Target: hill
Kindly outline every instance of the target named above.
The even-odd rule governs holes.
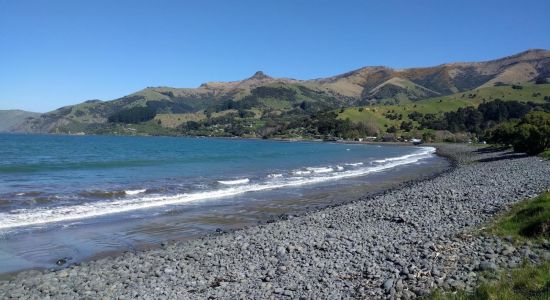
[[[0,132],[5,132],[10,131],[14,128],[25,122],[28,118],[34,118],[40,116],[40,113],[37,113],[20,110],[0,110]]]
[[[147,134],[158,134],[159,127],[163,127],[163,134],[188,122],[210,120],[213,116],[218,119],[224,114],[231,116],[237,113],[241,119],[251,119],[245,126],[256,128],[264,126],[266,122],[290,114],[301,114],[306,115],[326,109],[371,105],[389,106],[393,105],[406,106],[423,100],[443,98],[445,103],[457,100],[453,107],[465,102],[473,102],[472,98],[463,99],[460,93],[474,93],[479,90],[489,94],[501,92],[500,87],[511,85],[523,85],[546,80],[550,75],[550,50],[530,50],[512,56],[485,62],[453,63],[424,68],[394,69],[386,67],[366,67],[333,77],[305,80],[286,78],[273,78],[259,71],[249,78],[232,82],[209,82],[193,88],[150,87],[124,97],[110,101],[93,100],[61,108],[26,121],[13,129],[30,132],[74,132],[79,131],[91,133],[128,133],[129,128],[122,123],[141,123],[131,128],[131,132],[143,130]],[[127,119],[132,114],[138,118]]]
[[[339,113],[339,119],[348,119],[353,122],[358,123],[375,121],[380,128],[392,126],[399,127],[402,121],[411,121],[416,125],[416,121],[411,119],[409,115],[414,112],[422,114],[441,114],[447,112],[455,111],[460,108],[470,107],[476,107],[480,104],[496,100],[541,103],[550,103],[550,84],[546,83],[544,84],[524,83],[526,84],[512,85],[500,84],[497,86],[489,86],[445,96],[434,97],[413,102],[404,103],[399,105],[380,105],[353,107],[349,107]]]

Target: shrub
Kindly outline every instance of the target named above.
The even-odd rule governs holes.
[[[422,140],[426,142],[430,142],[434,141],[436,137],[433,131],[425,131],[422,135]]]
[[[534,111],[525,115],[520,122],[507,122],[500,125],[491,132],[489,140],[494,143],[508,145],[512,145],[515,151],[522,152],[533,155],[541,153],[545,151],[545,149],[550,148],[550,113],[539,111]]]
[[[548,79],[544,78],[538,78],[537,80],[536,78],[535,84],[544,84],[548,83]]]
[[[108,117],[108,121],[114,123],[139,123],[151,120],[156,116],[156,111],[148,107],[133,107],[133,108],[122,110]]]
[[[408,132],[413,129],[413,123],[410,121],[406,122],[408,121],[402,121],[400,125],[400,129],[404,131]]]

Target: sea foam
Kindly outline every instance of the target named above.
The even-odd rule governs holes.
[[[8,212],[0,213],[0,230],[3,230],[26,226],[39,226],[45,224],[66,221],[70,221],[103,216],[111,214],[123,213],[136,210],[157,208],[172,205],[179,205],[192,202],[234,196],[246,193],[262,191],[280,188],[293,187],[367,175],[373,173],[384,171],[402,165],[411,164],[432,156],[435,151],[434,147],[421,147],[417,152],[407,155],[379,160],[374,165],[357,168],[340,172],[334,172],[318,175],[314,175],[309,172],[309,176],[292,177],[281,180],[250,184],[248,178],[228,181],[220,181],[220,183],[232,186],[215,190],[185,193],[174,195],[151,195],[133,198],[120,199],[109,201],[100,201],[68,206],[36,208],[30,209],[19,209]]]
[[[334,171],[334,169],[329,167],[308,167],[307,170],[312,172],[315,173],[329,173]]]
[[[248,178],[244,178],[244,179],[231,180],[223,181],[218,181],[218,183],[225,185],[236,185],[245,184],[249,182],[250,180]]]
[[[126,195],[135,195],[143,193],[147,192],[146,191],[146,189],[139,189],[137,190],[128,190],[124,191]]]

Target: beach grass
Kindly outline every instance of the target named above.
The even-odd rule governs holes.
[[[450,293],[437,290],[427,298],[437,300],[443,299],[470,300],[484,299],[491,300],[510,299],[550,299],[550,261],[545,261],[539,265],[524,263],[521,267],[513,269],[501,269],[491,281],[484,282],[477,286],[473,292],[458,291],[454,293]],[[497,218],[485,232],[502,237],[510,237],[517,242],[524,242],[539,243],[550,236],[550,191],[537,197],[523,201],[513,206],[511,210]]]
[[[528,240],[532,242],[539,242],[543,239],[550,237],[550,192],[546,192],[535,198],[526,200],[514,205],[510,211],[496,219],[494,223],[487,229],[488,232],[502,237],[512,237],[517,241],[523,241]]]
[[[453,300],[509,300],[540,299],[550,299],[550,261],[546,261],[539,265],[527,264],[515,269],[500,271],[494,280],[480,284],[471,294],[464,291],[460,291],[453,294],[436,291],[427,299],[440,300],[446,299]]]

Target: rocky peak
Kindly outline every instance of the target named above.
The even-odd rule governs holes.
[[[257,71],[253,76],[248,79],[262,80],[266,79],[270,79],[271,77],[267,75],[263,72],[261,71]]]

